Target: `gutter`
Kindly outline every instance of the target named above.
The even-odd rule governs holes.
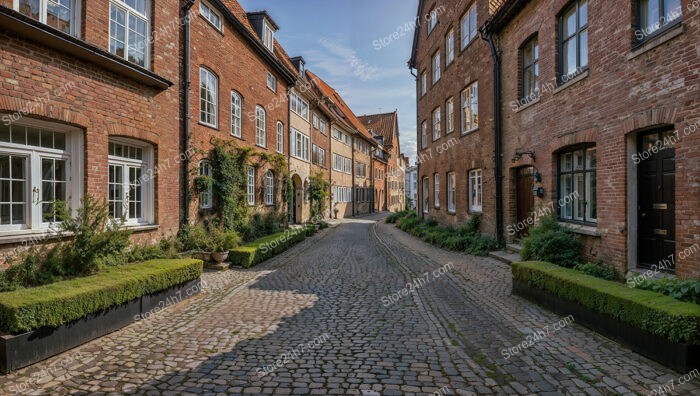
[[[188,0],[182,9],[185,14],[183,59],[184,57],[183,68],[184,96],[183,101],[183,124],[184,146],[189,153],[190,143],[190,89],[191,84],[190,71],[190,25],[191,21],[190,14],[190,10],[196,0]],[[183,225],[189,224],[190,218],[190,210],[189,206],[190,200],[189,175],[190,161],[189,156],[184,160],[183,173],[183,182],[185,190],[184,201],[185,201],[183,206],[185,209]]]

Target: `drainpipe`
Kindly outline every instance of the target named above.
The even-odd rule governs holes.
[[[355,176],[355,151],[354,149],[355,137],[353,133],[351,141],[351,160],[352,194],[352,212],[354,217],[356,214],[356,199],[357,193],[356,195]]]
[[[370,213],[374,213],[375,211],[375,198],[374,167],[374,153],[376,149],[375,147],[371,147],[370,150],[370,176],[371,196],[371,200],[370,198],[371,204]]]
[[[497,238],[499,243],[503,243],[503,225],[504,220],[503,205],[503,188],[502,184],[503,180],[502,149],[501,104],[501,80],[500,73],[501,69],[500,58],[494,39],[493,33],[482,31],[481,33],[482,39],[488,41],[493,60],[494,98],[493,102],[494,114],[494,132],[495,166],[496,194],[496,206]]]
[[[185,149],[189,154],[190,144],[190,100],[189,100],[191,81],[190,74],[190,9],[195,4],[195,0],[187,0],[182,9],[185,13],[184,36],[184,44],[183,55],[184,59],[183,66],[184,93],[182,114],[184,115],[183,120],[184,145]],[[189,175],[190,160],[188,155],[184,160],[183,171],[183,183],[185,188],[184,205],[185,210],[184,217],[184,224],[189,224],[190,218],[190,210],[189,206],[190,200]]]

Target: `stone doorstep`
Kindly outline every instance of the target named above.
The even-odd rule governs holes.
[[[506,244],[506,252],[511,253],[518,254],[521,252],[522,248],[522,247],[520,244],[516,243]]]
[[[505,251],[495,251],[493,252],[489,252],[488,256],[504,263],[510,265],[514,262],[518,262],[522,260],[519,253],[512,253]]]
[[[224,271],[229,269],[232,263],[228,262],[217,263],[215,262],[209,262],[205,263],[204,268],[211,270],[220,271]]]

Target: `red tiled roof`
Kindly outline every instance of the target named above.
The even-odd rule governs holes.
[[[331,99],[341,113],[344,121],[357,130],[361,136],[370,141],[370,143],[375,144],[376,143],[371,134],[364,125],[357,117],[350,108],[344,101],[340,95],[329,85],[319,77],[310,71],[308,69],[306,72],[310,79],[319,90],[322,95]]]
[[[392,146],[394,138],[394,131],[398,137],[397,123],[398,125],[398,115],[396,111],[390,113],[386,113],[360,116],[359,119],[373,134],[383,136],[383,144],[387,146]]]

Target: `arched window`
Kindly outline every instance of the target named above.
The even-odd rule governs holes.
[[[266,205],[274,205],[274,176],[272,171],[268,171],[265,176],[265,199]]]
[[[200,122],[206,125],[217,128],[218,124],[218,78],[209,70],[200,66]]]
[[[242,107],[242,99],[240,95],[236,92],[232,90],[231,97],[231,134],[236,137],[241,137],[241,125],[242,117],[241,119]]]
[[[265,110],[260,106],[256,106],[256,145],[263,147],[266,147],[266,115]]]
[[[201,209],[209,209],[213,207],[213,188],[210,184],[206,191],[201,191],[199,196],[200,206]],[[203,160],[199,162],[199,176],[203,177],[212,178],[212,172],[210,162],[207,160]]]

